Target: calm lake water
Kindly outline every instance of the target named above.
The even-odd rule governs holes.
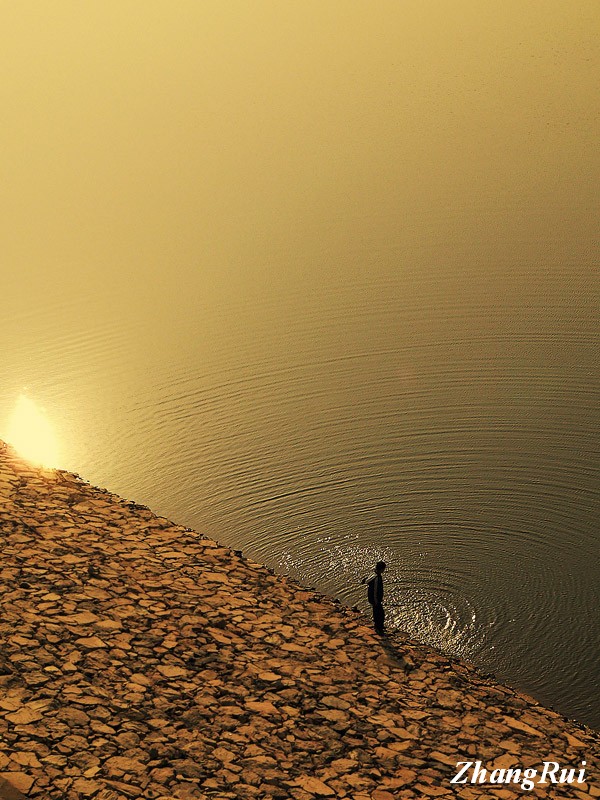
[[[597,4],[556,5],[550,14],[509,2],[506,13],[463,2],[460,14],[437,14],[446,4],[414,3],[400,20],[399,4],[356,4],[343,20],[322,8],[313,16],[266,2],[234,24],[216,3],[208,20],[186,2],[175,16],[158,2],[144,21],[121,19],[119,5],[108,2],[89,23],[67,3],[13,47],[23,72],[13,114],[32,115],[25,134],[7,138],[13,208],[3,223],[7,243],[0,334],[0,430],[22,392],[44,409],[61,442],[60,465],[321,590],[368,609],[362,580],[381,557],[386,560],[388,623],[475,663],[571,717],[600,728],[599,617],[600,421],[597,114],[588,103],[595,70],[589,34],[599,20]]]

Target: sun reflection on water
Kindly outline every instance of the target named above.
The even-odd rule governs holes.
[[[43,410],[33,401],[24,395],[20,395],[10,416],[4,438],[7,443],[13,446],[22,457],[31,462],[47,468],[58,468],[60,456],[60,449],[54,429]]]

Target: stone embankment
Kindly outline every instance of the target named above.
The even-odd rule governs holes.
[[[52,800],[155,798],[236,798],[390,800],[397,798],[521,798],[526,792],[518,782],[450,784],[458,761],[478,761],[488,770],[537,769],[548,759],[578,771],[585,760],[585,783],[535,785],[535,797],[598,798],[599,734],[567,720],[517,692],[482,677],[466,665],[399,637],[384,646],[361,614],[282,577],[207,538],[88,484],[71,474],[32,468],[0,443],[0,522],[2,539],[0,640],[0,799],[45,798]]]

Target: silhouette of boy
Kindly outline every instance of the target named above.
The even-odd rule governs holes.
[[[376,565],[375,570],[376,574],[368,582],[368,598],[373,610],[373,620],[375,632],[380,635],[384,635],[385,612],[383,605],[383,598],[384,594],[382,574],[386,568],[386,563],[380,560]]]

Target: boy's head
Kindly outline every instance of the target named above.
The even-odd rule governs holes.
[[[376,565],[376,572],[378,573],[382,573],[386,568],[386,563],[383,561],[378,561]]]

